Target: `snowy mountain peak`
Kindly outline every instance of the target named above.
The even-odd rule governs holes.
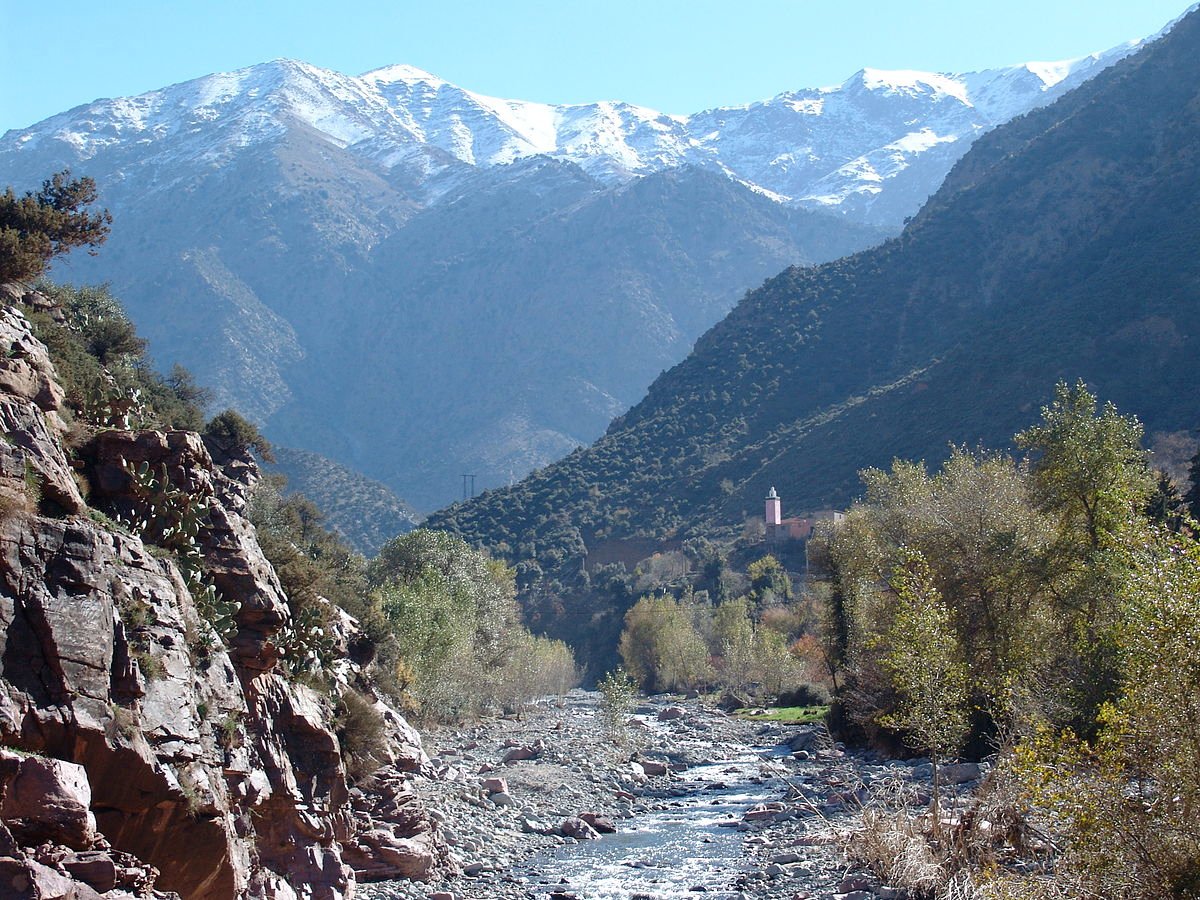
[[[966,86],[956,76],[910,70],[885,70],[866,68],[859,72],[842,86],[848,88],[859,85],[869,91],[891,94],[901,94],[909,96],[929,95],[935,97],[951,97],[969,106]]]
[[[417,67],[405,64],[394,64],[369,71],[359,76],[362,81],[377,84],[389,84],[400,82],[411,85],[419,83],[440,86],[449,83],[439,77]]]
[[[279,59],[231,72],[214,74],[130,98],[100,100],[0,138],[0,156],[41,146],[58,147],[63,165],[86,160],[92,169],[111,151],[145,143],[145,152],[112,154],[113,167],[145,166],[156,171],[151,181],[165,189],[173,182],[163,174],[187,162],[216,165],[251,147],[281,140],[298,127],[382,170],[400,169],[423,202],[436,202],[473,168],[503,165],[538,155],[574,163],[601,181],[619,181],[683,165],[714,169],[779,201],[834,210],[877,224],[894,225],[910,215],[936,186],[927,173],[945,172],[980,133],[1058,96],[1139,47],[1137,42],[1076,60],[1040,62],[964,74],[864,68],[836,87],[791,91],[763,101],[678,117],[618,101],[557,105],[499,98],[469,91],[409,64],[389,65],[355,77],[289,59]]]

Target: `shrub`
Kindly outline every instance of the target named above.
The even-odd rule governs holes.
[[[627,742],[626,719],[632,708],[637,695],[636,683],[623,668],[617,668],[609,673],[596,685],[601,695],[601,712],[608,735],[614,743],[622,746]]]
[[[353,689],[347,689],[338,699],[335,714],[335,728],[347,773],[354,779],[364,777],[377,768],[386,756],[387,746],[384,721],[371,701]]]
[[[217,455],[226,456],[251,450],[267,462],[275,462],[270,443],[262,435],[254,424],[250,422],[234,410],[228,409],[212,418],[204,427],[203,435],[210,448],[218,451]]]

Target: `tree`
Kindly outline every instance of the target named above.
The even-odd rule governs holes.
[[[1120,415],[1111,402],[1098,411],[1096,398],[1080,380],[1073,388],[1060,381],[1052,404],[1042,408],[1042,421],[1014,437],[1018,445],[1033,452],[1032,477],[1038,504],[1057,521],[1057,534],[1046,567],[1056,572],[1058,612],[1064,623],[1062,650],[1057,666],[1067,687],[1071,714],[1078,731],[1093,734],[1100,706],[1117,691],[1117,626],[1120,613],[1118,595],[1130,568],[1124,548],[1138,541],[1147,524],[1142,513],[1154,489],[1154,477],[1141,442],[1143,427],[1135,417]]]
[[[107,240],[112,218],[107,210],[91,213],[87,209],[97,198],[96,186],[91,178],[70,179],[70,169],[65,169],[45,180],[39,193],[28,192],[19,198],[9,186],[0,197],[0,282],[31,280],[43,274],[53,258],[79,246],[95,248]]]
[[[897,570],[890,583],[898,599],[892,623],[880,642],[886,648],[881,665],[888,673],[899,696],[899,703],[895,711],[883,717],[880,723],[904,733],[905,740],[916,749],[928,751],[933,766],[932,815],[935,836],[940,830],[938,771],[939,761],[960,748],[968,732],[967,697],[967,671],[957,639],[951,626],[949,610],[935,586],[927,563],[919,553],[912,552]]]
[[[1141,508],[1153,490],[1154,480],[1142,445],[1143,427],[1135,417],[1122,416],[1110,402],[1097,414],[1097,400],[1081,380],[1072,387],[1061,381],[1056,385],[1054,402],[1042,409],[1042,421],[1015,436],[1018,446],[1034,452],[1033,477],[1042,505],[1058,512],[1064,531],[1081,528],[1091,549],[1100,549],[1127,526],[1133,511]]]
[[[1132,551],[1133,570],[1122,593],[1124,623],[1120,631],[1121,689],[1116,698],[1101,708],[1099,733],[1093,741],[1083,741],[1070,732],[1043,728],[1036,738],[1017,749],[1016,772],[1025,782],[1064,853],[1057,871],[1078,878],[1082,895],[1110,900],[1149,900],[1153,898],[1200,899],[1200,641],[1200,545],[1190,536],[1159,529]]]
[[[210,446],[225,454],[238,453],[252,450],[267,462],[274,463],[275,459],[269,442],[254,425],[233,409],[228,409],[212,418],[204,427],[203,436]]]
[[[766,607],[778,603],[786,603],[792,599],[792,588],[790,578],[781,563],[772,555],[768,555],[748,565],[747,574],[751,580],[751,588],[759,606]]]
[[[1199,449],[1190,461],[1189,472],[1190,485],[1183,499],[1187,506],[1189,514],[1193,520],[1200,521],[1200,451]]]

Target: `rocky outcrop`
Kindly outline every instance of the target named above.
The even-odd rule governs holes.
[[[142,896],[177,897],[153,889],[160,872],[128,854],[115,850],[97,832],[88,773],[80,765],[0,749],[0,893],[16,900],[90,900],[101,895],[112,900]]]
[[[175,892],[185,900],[288,899],[338,900],[352,896],[356,869],[426,878],[444,864],[445,847],[401,770],[429,763],[407,723],[393,721],[392,747],[376,793],[350,792],[332,719],[332,701],[280,674],[274,638],[290,619],[287,598],[244,513],[257,472],[249,458],[223,458],[217,466],[199,436],[189,432],[103,431],[77,450],[73,467],[62,447],[61,397],[46,350],[32,335],[19,312],[0,307],[0,421],[0,627],[0,748],[0,782],[0,895],[9,882],[30,898],[150,896],[153,890]],[[198,538],[204,573],[224,601],[237,603],[232,638],[223,642],[198,609],[186,576],[171,555],[152,547],[113,520],[134,522],[145,513],[129,472],[144,464],[172,490],[183,492],[205,512]],[[90,485],[90,509],[78,485]]]

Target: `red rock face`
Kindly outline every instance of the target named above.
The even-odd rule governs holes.
[[[0,744],[43,756],[0,750],[0,884],[13,885],[18,897],[89,897],[105,892],[173,891],[186,900],[247,900],[301,896],[315,900],[341,900],[352,893],[356,867],[370,877],[427,877],[446,864],[447,851],[428,815],[394,767],[352,806],[328,700],[276,673],[273,637],[289,618],[288,601],[244,514],[257,472],[251,460],[237,458],[215,465],[199,435],[188,432],[102,432],[80,451],[92,489],[90,501],[112,514],[135,511],[124,463],[165,469],[171,485],[210,502],[210,514],[199,538],[205,569],[224,599],[240,603],[228,652],[201,618],[174,561],[152,553],[136,538],[90,520],[60,442],[62,427],[56,413],[61,397],[47,355],[17,312],[0,309],[0,383],[0,496]],[[428,764],[415,733],[391,710],[384,710],[394,736],[390,763],[410,770]],[[35,471],[43,488],[40,506],[24,501],[29,471]]]

